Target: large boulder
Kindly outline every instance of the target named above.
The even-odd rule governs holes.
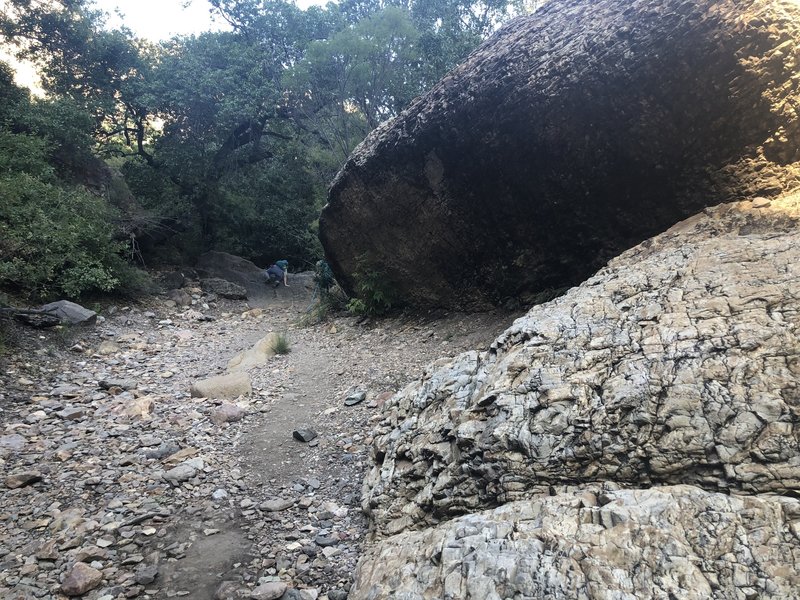
[[[615,255],[704,207],[726,201],[772,195],[798,184],[800,129],[797,65],[800,58],[800,4],[774,0],[551,0],[535,14],[514,20],[396,119],[378,128],[357,148],[335,180],[320,221],[320,237],[338,281],[351,293],[360,278],[411,304],[476,307],[518,296],[527,303],[551,291],[577,284]]]
[[[372,468],[364,484],[364,509],[370,514],[373,537],[381,542],[366,555],[351,598],[388,598],[388,590],[408,598],[584,597],[575,591],[596,585],[620,592],[590,597],[785,597],[800,581],[800,555],[787,530],[800,539],[800,337],[800,194],[780,199],[748,201],[708,209],[620,256],[579,287],[521,317],[484,352],[470,352],[440,363],[389,401],[375,437]],[[601,483],[606,490],[682,486],[664,491],[629,491],[598,502],[611,512],[606,516],[589,501]],[[770,565],[752,563],[757,546],[772,545],[780,551],[759,557]],[[458,515],[486,511],[476,517],[445,523]],[[790,507],[785,514],[774,498],[783,496]],[[509,535],[490,533],[501,521]],[[748,551],[728,538],[744,536]],[[523,508],[491,509],[516,501]],[[648,578],[659,592],[645,593]],[[758,498],[730,500],[730,493]],[[421,595],[421,589],[446,591]]]

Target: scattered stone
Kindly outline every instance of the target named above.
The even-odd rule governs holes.
[[[278,600],[283,596],[287,589],[287,584],[283,582],[268,582],[260,585],[251,591],[250,596],[251,600]]]
[[[5,485],[10,489],[15,489],[28,486],[38,482],[42,481],[42,474],[37,471],[25,471],[10,475],[4,479]]]
[[[344,404],[347,406],[352,406],[358,404],[362,402],[366,399],[366,392],[359,391],[350,395],[345,399]]]
[[[97,350],[98,354],[103,355],[109,355],[117,353],[121,350],[120,346],[115,342],[107,340],[100,343]]]
[[[103,576],[102,572],[82,562],[77,562],[68,573],[61,586],[61,591],[68,596],[79,596],[99,586],[103,580]]]
[[[317,433],[312,429],[307,427],[303,427],[293,431],[293,437],[297,440],[303,442],[309,442],[317,437]]]
[[[135,581],[141,585],[147,585],[155,581],[159,574],[159,569],[155,564],[137,568],[135,575]]]
[[[278,512],[286,510],[290,508],[294,505],[294,501],[287,499],[280,499],[276,498],[276,499],[267,500],[259,505],[259,509],[270,512]]]
[[[85,410],[81,408],[77,407],[69,407],[55,413],[61,418],[65,420],[79,420],[85,416]]]
[[[238,405],[227,403],[223,403],[222,405],[212,411],[209,418],[214,424],[219,425],[229,422],[233,422],[241,420],[247,411]]]

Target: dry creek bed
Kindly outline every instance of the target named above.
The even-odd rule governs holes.
[[[95,327],[60,330],[19,330],[19,347],[0,359],[0,494],[0,599],[126,598],[264,599],[345,599],[368,525],[360,510],[361,481],[368,465],[371,427],[388,395],[420,376],[432,361],[469,349],[484,348],[516,315],[506,312],[468,315],[449,313],[361,323],[346,315],[310,327],[297,325],[308,303],[297,299],[248,303],[205,297],[196,289],[193,307],[180,308],[158,299],[137,306],[107,307]],[[219,401],[190,397],[189,388],[195,380],[223,373],[229,359],[272,331],[286,332],[292,351],[249,369],[254,393],[231,401],[244,409],[242,419],[226,422]],[[309,444],[293,438],[293,432],[306,426],[318,434]],[[348,407],[344,399],[358,390],[367,393],[364,401]]]

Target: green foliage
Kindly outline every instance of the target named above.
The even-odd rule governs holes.
[[[350,300],[347,307],[350,312],[357,315],[370,316],[383,316],[399,306],[399,299],[390,281],[380,272],[362,265],[356,272],[354,276],[356,293],[357,297]]]
[[[281,333],[277,333],[270,348],[277,354],[282,355],[288,354],[291,351],[290,342],[287,334],[282,332]]]
[[[82,217],[89,232],[96,219],[109,219],[78,187],[91,178],[97,155],[113,161],[138,202],[135,220],[126,208],[125,238],[134,231],[148,265],[169,252],[169,260],[190,262],[194,254],[211,249],[225,250],[260,262],[280,254],[295,264],[312,264],[322,254],[314,227],[328,184],[356,144],[380,122],[395,115],[440,78],[521,5],[521,0],[430,0],[346,0],[304,10],[285,0],[209,0],[212,7],[233,29],[151,44],[135,38],[128,29],[109,30],[92,0],[7,0],[0,14],[0,37],[38,65],[49,100],[31,101],[11,83],[10,70],[0,65],[0,175],[8,186],[25,173],[49,201],[39,204],[31,226],[39,236],[57,218],[66,218],[62,229],[71,231],[70,220],[56,207],[70,202],[88,207]],[[6,281],[36,294],[110,289],[136,277],[120,276],[124,264],[112,264],[119,248],[113,241],[112,228],[106,227],[93,263],[85,256],[74,265],[63,265],[64,282],[52,273],[52,256],[15,262],[3,258]],[[374,274],[365,273],[353,309],[376,315],[389,310],[394,304],[392,293]],[[58,233],[35,243],[65,252],[69,243],[85,245],[89,241]],[[126,192],[118,181],[106,190],[113,204],[129,203]],[[4,218],[18,224],[22,207],[4,207]],[[21,282],[22,275],[34,277],[29,284]]]
[[[0,287],[32,297],[45,298],[61,295],[74,298],[91,291],[110,291],[119,285],[118,273],[125,264],[120,255],[124,247],[113,239],[113,231],[108,226],[111,215],[104,200],[79,189],[45,182],[24,172],[0,177],[0,196],[4,200],[0,205]]]

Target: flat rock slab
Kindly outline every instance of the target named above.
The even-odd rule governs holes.
[[[70,301],[62,300],[41,306],[40,309],[58,317],[63,323],[73,325],[93,325],[96,323],[97,313]]]
[[[280,512],[286,510],[290,508],[294,505],[294,501],[287,499],[272,499],[264,502],[259,505],[260,509],[270,512]]]
[[[252,393],[252,387],[250,378],[248,374],[244,372],[237,372],[213,377],[195,382],[190,388],[190,392],[193,397],[203,397],[217,399],[232,399]]]
[[[5,485],[10,489],[15,489],[28,486],[42,481],[42,474],[37,471],[26,471],[13,474],[6,477],[4,481]]]

